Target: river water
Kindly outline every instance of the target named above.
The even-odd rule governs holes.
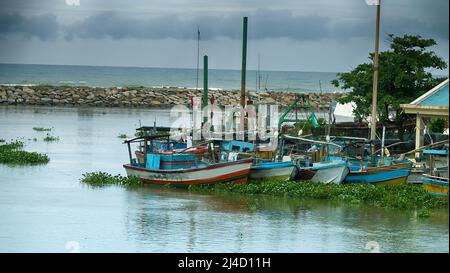
[[[449,252],[449,227],[448,210],[439,211],[429,218],[418,218],[416,212],[392,210],[322,201],[262,196],[240,196],[224,194],[193,193],[188,191],[147,187],[130,190],[118,187],[93,188],[79,183],[82,173],[101,170],[114,174],[125,174],[122,166],[128,159],[127,148],[117,136],[121,133],[132,135],[139,124],[151,125],[156,118],[160,126],[169,124],[169,114],[163,110],[37,107],[23,106],[0,106],[0,138],[7,140],[23,137],[27,150],[47,153],[51,159],[48,165],[15,167],[0,165],[0,252],[349,252]],[[33,131],[32,127],[53,127],[51,135],[59,137],[59,141],[46,143],[43,139],[47,133]]]

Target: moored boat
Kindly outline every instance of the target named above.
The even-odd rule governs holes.
[[[422,181],[424,189],[426,190],[429,195],[436,197],[447,198],[448,200],[449,179],[448,177],[441,177],[424,174],[422,178]]]
[[[448,198],[449,181],[448,174],[448,150],[442,149],[444,150],[424,150],[423,153],[424,155],[428,155],[429,159],[429,164],[428,173],[422,175],[422,185],[429,195],[436,197],[444,198]],[[444,169],[442,166],[437,167],[439,159],[439,158],[446,157],[447,164]]]
[[[339,160],[335,160],[331,161],[324,161],[312,163],[312,166],[303,166],[299,164],[296,165],[295,173],[292,177],[297,180],[316,182],[328,184],[329,183],[340,184],[345,178],[348,174],[349,170],[345,161]]]
[[[222,183],[247,183],[250,169],[253,159],[249,158],[240,160],[220,160],[218,156],[214,153],[214,147],[211,147],[205,155],[204,160],[198,160],[197,155],[186,153],[177,153],[173,151],[167,150],[160,151],[153,148],[153,143],[159,143],[161,138],[165,138],[169,139],[169,135],[155,135],[139,137],[123,142],[128,144],[130,163],[123,165],[128,176],[137,176],[145,183],[157,185],[172,185],[178,187],[187,187],[191,185],[204,185],[209,186]],[[142,162],[132,158],[131,147],[131,143],[144,143],[143,155]]]
[[[410,172],[410,163],[402,163],[385,166],[365,167],[363,163],[361,166],[349,165],[350,171],[343,182],[350,183],[365,183],[377,185],[386,184],[398,184],[405,183]]]
[[[286,179],[290,177],[294,167],[292,161],[270,161],[266,162],[258,162],[253,164],[251,168],[250,177],[252,179],[258,179],[275,178]]]
[[[329,141],[321,141],[309,139],[301,137],[296,137],[285,135],[284,139],[298,144],[301,143],[309,145],[309,149],[305,149],[305,151],[299,150],[298,149],[293,161],[295,166],[290,179],[295,180],[308,181],[329,184],[327,183],[341,184],[349,172],[346,161],[338,157],[332,158],[326,153],[330,150],[330,146],[333,146],[339,149],[342,147]]]

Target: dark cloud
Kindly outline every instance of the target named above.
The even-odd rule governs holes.
[[[66,39],[81,38],[100,38],[109,37],[113,39],[133,38],[138,39],[158,39],[171,38],[184,40],[189,39],[195,39],[195,30],[199,25],[203,39],[208,40],[223,37],[234,39],[240,39],[242,30],[242,16],[249,16],[249,39],[290,38],[296,40],[316,40],[324,38],[329,38],[341,41],[356,37],[373,37],[375,23],[374,16],[366,18],[352,19],[340,18],[332,22],[331,18],[318,15],[295,16],[288,10],[275,10],[259,9],[251,14],[235,14],[223,16],[214,16],[210,15],[186,18],[176,14],[143,19],[134,18],[114,11],[103,12],[89,17],[66,28]],[[419,34],[428,37],[448,39],[448,25],[442,24],[442,20],[425,22],[418,19],[389,17],[382,18],[381,31],[385,33],[404,34]]]
[[[114,39],[130,38],[143,39],[161,39],[165,38],[184,39],[195,39],[195,31],[198,25],[200,27],[202,39],[208,40],[213,39],[218,37],[237,38],[241,37],[241,28],[243,14],[237,14],[225,16],[204,16],[185,19],[178,15],[169,15],[146,19],[140,19],[134,18],[120,14],[114,11],[108,11],[88,17],[83,21],[67,27],[67,31],[66,38],[71,39],[75,37],[82,38],[95,38],[110,37]],[[296,39],[314,39],[324,37],[329,31],[327,27],[328,19],[320,16],[293,16],[291,12],[284,10],[273,11],[265,10],[259,10],[250,16],[249,23],[250,32],[249,37],[255,39],[289,37]]]
[[[56,38],[58,35],[59,25],[57,21],[56,16],[52,14],[46,14],[34,16],[26,17],[16,13],[12,14],[0,14],[0,37],[9,34],[17,34],[22,35],[28,38],[33,36],[37,37],[42,40],[50,40]]]
[[[202,40],[210,40],[222,37],[234,39],[240,39],[242,34],[242,16],[249,16],[249,39],[265,39],[288,38],[304,41],[308,40],[333,39],[339,41],[346,41],[351,38],[360,37],[372,37],[374,33],[374,10],[364,10],[366,16],[351,18],[343,18],[318,15],[295,15],[289,10],[280,10],[258,9],[248,14],[236,12],[223,15],[199,15],[183,16],[179,13],[144,17],[129,13],[113,11],[100,12],[89,16],[80,21],[69,23],[64,26],[59,24],[54,14],[46,14],[26,17],[18,14],[0,14],[0,36],[7,34],[19,34],[29,37],[35,36],[43,40],[54,39],[61,32],[67,40],[91,38],[134,39],[160,39],[171,38],[181,40],[196,39],[196,28],[200,26]],[[440,39],[448,39],[448,13],[446,17],[438,17],[434,20],[427,20],[410,17],[384,16],[381,22],[381,34],[391,33],[399,35],[408,34],[420,34],[425,37]]]

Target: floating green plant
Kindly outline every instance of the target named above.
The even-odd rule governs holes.
[[[59,141],[59,137],[55,137],[48,134],[47,135],[43,140],[47,142]]]
[[[118,138],[122,138],[123,139],[127,138],[127,135],[125,134],[120,134],[119,133]]]
[[[391,185],[349,184],[343,184],[339,185],[333,184],[326,184],[307,182],[277,180],[273,179],[260,183],[236,184],[224,184],[209,188],[194,186],[188,188],[194,191],[230,192],[240,194],[262,194],[300,198],[309,198],[342,201],[352,204],[368,204],[380,207],[403,209],[421,209],[421,215],[425,215],[428,209],[448,207],[447,201],[434,198],[429,196],[422,187],[410,184]]]
[[[83,174],[80,180],[83,183],[96,187],[100,187],[110,185],[116,185],[128,187],[132,187],[141,186],[142,182],[139,178],[134,176],[126,177],[119,175],[115,175],[115,176],[105,172],[97,171],[99,172],[91,172]]]
[[[6,141],[4,139],[0,139],[0,143],[4,143]]]
[[[33,130],[40,132],[46,131],[50,131],[53,129],[51,128],[37,127],[33,127]]]
[[[24,142],[16,140],[6,144],[0,145],[0,163],[5,164],[21,165],[30,164],[45,164],[49,162],[48,155],[35,152],[29,152],[23,150]]]

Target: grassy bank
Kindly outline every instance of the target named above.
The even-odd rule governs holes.
[[[0,163],[5,164],[19,165],[34,164],[45,164],[49,162],[48,155],[35,152],[29,152],[23,150],[24,144],[23,142],[17,140],[10,142],[5,142],[5,144],[0,145]]]
[[[308,182],[287,181],[277,180],[272,180],[259,183],[237,184],[228,184],[218,185],[212,188],[207,188],[195,186],[188,188],[193,191],[224,192],[229,192],[239,194],[262,194],[278,196],[284,196],[296,198],[310,198],[326,200],[341,201],[353,204],[366,204],[381,207],[401,209],[417,209],[426,214],[429,209],[448,207],[447,200],[437,199],[429,196],[422,187],[415,185],[408,184],[394,185],[379,185],[377,186],[365,184],[358,185],[354,184],[344,184],[340,185],[332,184],[324,184]]]
[[[112,185],[116,185],[128,187],[134,187],[142,185],[142,181],[137,177],[124,177],[120,175],[112,175],[108,173],[99,171],[100,172],[92,172],[83,174],[81,180],[79,181],[83,183],[93,187],[100,187]]]

